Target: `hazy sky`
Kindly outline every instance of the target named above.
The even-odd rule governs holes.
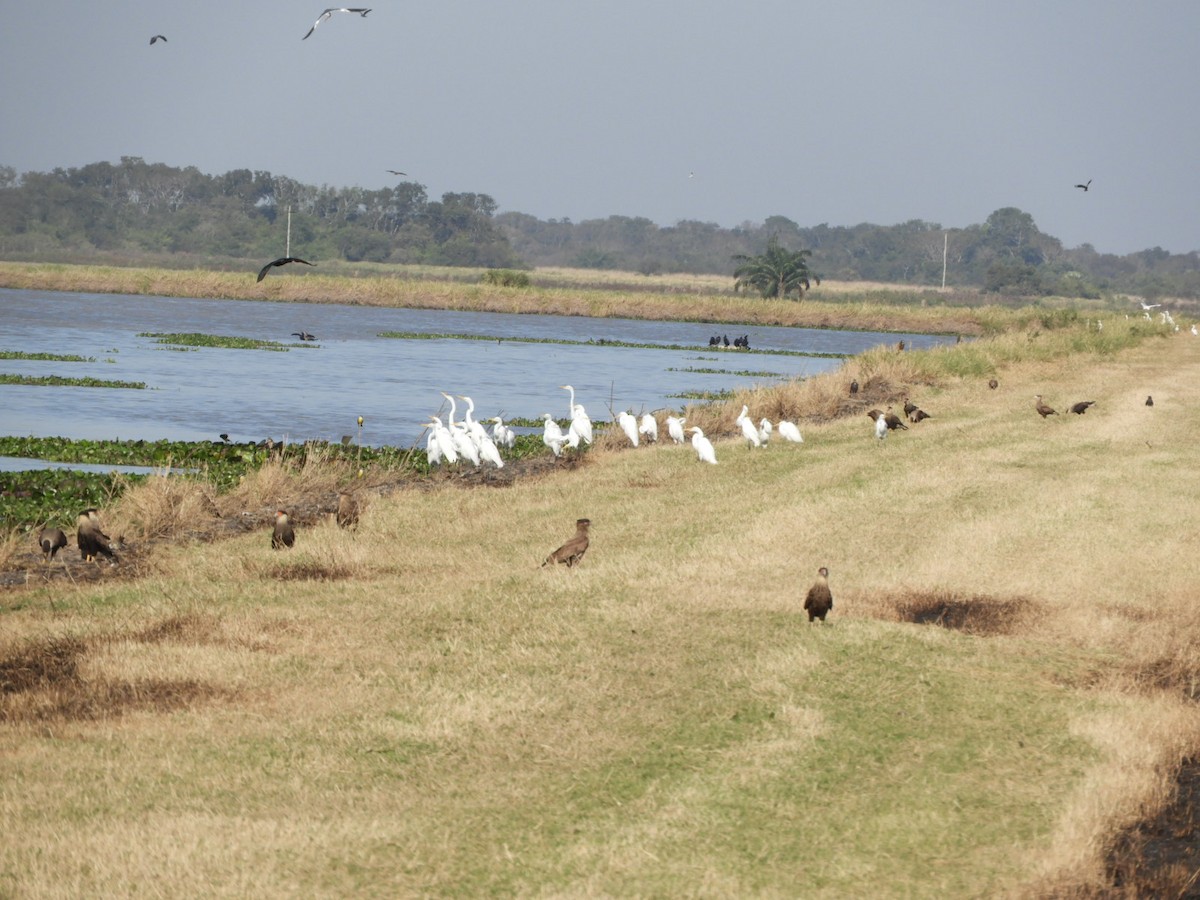
[[[1158,245],[1175,253],[1200,249],[1200,3],[1196,0],[971,2],[747,0],[448,0],[377,0],[369,17],[337,13],[302,41],[324,6],[288,0],[201,1],[5,2],[0,49],[0,163],[30,172],[132,157],[219,174],[237,168],[264,170],[315,185],[380,187],[397,181],[385,169],[403,170],[435,199],[447,191],[488,193],[502,209],[576,221],[612,215],[643,216],[663,225],[690,218],[729,227],[782,214],[803,225],[896,224],[917,218],[954,228],[981,222],[998,207],[1017,206],[1070,248],[1089,242],[1100,251],[1126,253]],[[1071,186],[1091,178],[1088,194]]]

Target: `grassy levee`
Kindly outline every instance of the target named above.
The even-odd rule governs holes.
[[[19,896],[668,896],[943,897],[1076,895],[1104,884],[1104,856],[1111,834],[1166,802],[1179,760],[1200,751],[1197,505],[1188,499],[1200,428],[1200,339],[1151,336],[1129,350],[1038,354],[1036,335],[1012,335],[996,391],[973,372],[921,381],[929,361],[859,358],[838,374],[912,371],[912,394],[934,418],[877,442],[866,416],[815,417],[804,424],[805,444],[752,450],[722,433],[725,411],[710,411],[720,464],[700,465],[690,447],[597,448],[579,468],[494,489],[405,491],[371,501],[355,534],[326,523],[300,529],[293,551],[272,552],[267,531],[162,550],[142,578],[13,592],[0,599],[0,817],[10,838],[0,846],[0,894]],[[591,550],[575,569],[539,567],[583,515],[593,520]],[[799,606],[820,565],[828,566],[836,605],[826,626],[808,626]],[[1032,409],[1037,392],[1064,414],[1042,421]],[[781,400],[767,388],[745,398],[754,407]],[[952,611],[968,611],[966,627],[940,627]],[[1084,417],[1064,412],[1079,399],[1097,401]]]
[[[1048,319],[1060,322],[1079,316],[1080,302],[1048,298],[1033,306],[1018,307],[980,303],[985,294],[969,293],[978,305],[922,305],[927,297],[961,301],[967,294],[855,283],[821,285],[803,300],[765,300],[753,295],[729,293],[732,279],[713,276],[680,276],[664,291],[633,290],[627,283],[578,270],[537,270],[532,288],[512,288],[472,282],[446,274],[449,270],[426,272],[419,267],[333,264],[330,274],[278,275],[256,283],[252,269],[242,272],[37,263],[0,262],[0,288],[315,303],[340,303],[371,306],[675,320],[733,325],[771,325],[904,332],[980,335],[1030,327]],[[1098,312],[1113,312],[1112,307],[1091,303]],[[597,277],[596,284],[580,284],[581,277]]]

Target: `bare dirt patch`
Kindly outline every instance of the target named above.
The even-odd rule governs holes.
[[[1035,602],[1025,597],[1000,597],[977,594],[961,594],[950,591],[909,591],[885,597],[877,605],[877,617],[895,621],[931,625],[979,636],[1004,635],[1021,632],[1035,612]]]

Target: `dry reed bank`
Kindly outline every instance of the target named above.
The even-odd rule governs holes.
[[[312,303],[338,303],[373,306],[696,321],[718,323],[977,335],[1028,327],[1050,317],[1076,314],[1051,301],[1037,307],[1007,308],[996,305],[946,305],[964,299],[962,294],[948,293],[941,302],[922,306],[925,297],[941,298],[937,292],[867,284],[827,284],[813,290],[804,302],[769,300],[730,292],[732,279],[700,276],[669,276],[662,290],[632,290],[627,281],[609,280],[589,271],[584,282],[580,270],[535,272],[532,288],[513,288],[460,280],[463,276],[450,270],[425,271],[412,267],[338,266],[335,276],[318,273],[272,275],[262,282],[255,282],[255,271],[231,272],[0,262],[0,288]]]
[[[720,464],[700,465],[689,447],[598,448],[579,467],[481,490],[435,489],[371,497],[356,533],[322,522],[300,529],[293,551],[272,552],[264,527],[223,542],[186,541],[157,553],[139,580],[33,587],[0,596],[0,755],[6,760],[0,814],[14,838],[0,847],[0,886],[15,896],[147,895],[308,896],[1078,896],[1101,890],[1114,833],[1166,803],[1180,762],[1200,751],[1197,509],[1188,492],[1200,422],[1200,339],[1175,334],[1107,350],[1081,328],[1082,351],[1041,352],[1048,335],[1021,332],[948,360],[879,350],[803,387],[799,400],[776,387],[738,397],[758,416],[805,406],[804,444],[753,450],[725,435],[728,407],[708,410]],[[852,376],[889,398],[904,388],[935,418],[878,441],[866,416],[827,414]],[[836,605],[827,626],[809,627],[799,608],[817,567],[828,566]],[[585,515],[594,522],[589,554],[573,570],[538,566]],[[244,504],[286,501],[298,475],[275,471],[242,487]],[[1076,399],[1097,401],[1085,415],[1037,416],[1035,392],[1061,410]],[[977,369],[999,375],[995,391]]]

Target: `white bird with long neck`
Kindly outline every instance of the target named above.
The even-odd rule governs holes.
[[[763,447],[768,444],[772,431],[772,425],[768,418],[765,417],[761,419],[758,430],[758,434]]]
[[[442,391],[443,396],[450,401],[451,409],[448,415],[448,429],[459,457],[464,457],[470,461],[472,465],[478,467],[480,463],[478,450],[468,434],[465,426],[454,421],[454,416],[456,409],[454,397]]]
[[[512,429],[506,425],[501,417],[497,416],[490,419],[494,424],[492,430],[492,439],[498,445],[510,450],[515,444],[516,436]]]
[[[639,437],[637,423],[635,419],[630,412],[623,410],[618,414],[617,420],[620,427],[630,442],[635,448],[639,446]]]
[[[710,440],[705,437],[701,429],[697,427],[692,427],[687,430],[692,433],[691,443],[697,454],[700,461],[706,462],[712,464],[717,464],[715,450]]]
[[[783,420],[778,423],[777,429],[779,434],[785,441],[797,443],[803,443],[803,438],[797,426],[792,421]]]
[[[459,398],[464,400],[467,404],[467,411],[464,418],[467,432],[478,449],[484,441],[490,440],[484,427],[473,418],[474,406],[473,400],[469,396],[459,395]]]
[[[762,442],[758,432],[748,415],[748,405],[744,405],[741,412],[735,422],[739,427],[748,444],[748,447],[762,447]]]
[[[686,417],[681,417],[667,416],[666,421],[669,437],[677,444],[681,444],[685,442],[686,438],[683,426],[686,420]]]
[[[641,418],[638,431],[640,435],[644,435],[649,442],[656,443],[658,439],[658,428],[656,418],[650,413],[644,413]]]
[[[591,445],[593,441],[593,429],[591,421],[582,405],[575,403],[575,392],[572,385],[562,385],[561,388],[570,391],[569,404],[569,415],[571,422],[568,430],[575,433],[575,442],[573,446],[577,446],[580,441],[587,445]]]
[[[449,464],[458,463],[458,454],[452,437],[449,431],[443,424],[438,416],[431,416],[432,437],[436,443],[439,453],[439,462],[442,458]]]

